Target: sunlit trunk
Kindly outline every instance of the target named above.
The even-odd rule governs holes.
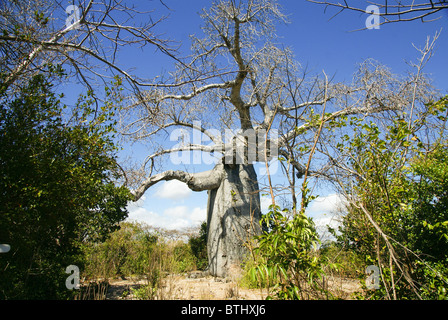
[[[246,246],[247,242],[255,235],[260,233],[260,227],[259,222],[261,213],[259,189],[256,174],[253,165],[223,165],[224,175],[218,188],[208,191],[207,222],[207,246],[209,262],[209,271],[211,275],[221,277],[229,276],[229,270],[239,267],[241,263],[249,252]]]

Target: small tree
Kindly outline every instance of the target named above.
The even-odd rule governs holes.
[[[347,213],[343,220],[339,241],[365,257],[366,265],[376,265],[380,271],[380,288],[370,293],[378,299],[433,298],[445,298],[448,282],[446,268],[447,229],[446,192],[447,154],[445,142],[441,141],[445,131],[443,125],[446,120],[447,98],[427,105],[426,113],[420,113],[411,126],[400,116],[396,117],[390,125],[381,130],[377,124],[363,124],[359,123],[354,136],[346,147],[340,146],[351,159],[346,162],[355,180],[339,181],[348,202]],[[430,126],[434,132],[435,136],[426,135]],[[436,131],[438,119],[442,126]]]
[[[431,152],[414,161],[412,169],[417,179],[412,185],[412,190],[415,195],[415,199],[408,211],[407,241],[411,249],[418,254],[420,259],[415,259],[414,276],[417,282],[421,284],[422,292],[422,298],[429,299],[448,299],[448,293],[448,245],[448,174],[448,146],[446,140],[443,145],[435,145]],[[446,110],[448,106],[448,100],[446,97],[443,101]]]
[[[271,226],[270,230],[264,232],[261,236],[257,237],[258,243],[254,251],[256,259],[256,265],[250,271],[253,281],[257,281],[262,285],[266,285],[269,290],[270,286],[278,299],[290,300],[317,299],[324,297],[324,288],[320,281],[324,273],[323,262],[316,253],[317,247],[320,243],[313,221],[305,215],[304,211],[292,215],[286,210],[281,211],[278,206],[271,206],[270,212],[263,217],[263,222]]]
[[[81,269],[83,261],[79,251],[83,241],[102,239],[116,227],[116,223],[127,216],[125,208],[130,194],[125,187],[117,187],[113,181],[117,170],[114,154],[115,150],[110,134],[112,129],[107,115],[112,111],[106,104],[102,114],[89,119],[88,101],[82,108],[82,113],[72,116],[80,121],[71,126],[63,121],[63,109],[56,95],[51,92],[51,87],[42,75],[37,75],[19,92],[12,96],[5,95],[6,90],[1,91],[0,131],[0,242],[10,244],[12,251],[0,257],[1,283],[0,297],[4,299],[48,299],[67,298],[71,293],[65,286],[65,268],[70,265],[78,265]]]
[[[190,247],[192,252],[196,259],[196,264],[197,268],[201,270],[206,269],[208,265],[207,248],[207,227],[206,222],[203,222],[200,227],[199,234],[195,236],[190,237],[189,242]]]

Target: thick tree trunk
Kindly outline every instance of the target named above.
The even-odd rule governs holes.
[[[224,277],[229,275],[229,271],[239,266],[249,252],[246,245],[254,235],[260,234],[261,229],[259,222],[261,217],[260,194],[256,173],[252,164],[229,164],[219,163],[210,171],[191,174],[186,172],[169,170],[148,178],[134,193],[135,201],[141,198],[147,189],[156,183],[175,179],[186,183],[191,190],[198,191],[208,190],[207,223],[207,247],[209,262],[209,273],[214,276]]]
[[[243,260],[249,252],[245,244],[255,235],[260,233],[260,227],[259,223],[261,215],[259,188],[256,174],[253,165],[228,165],[224,164],[222,168],[224,172],[219,187],[208,191],[207,222],[207,246],[209,262],[209,271],[211,275],[221,277],[229,276],[230,271],[234,268],[238,268]]]

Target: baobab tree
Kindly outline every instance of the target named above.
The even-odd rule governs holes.
[[[313,145],[317,131],[324,130],[349,115],[395,112],[408,105],[411,88],[377,66],[363,65],[351,84],[330,83],[325,77],[309,76],[294,59],[291,50],[276,43],[275,24],[288,22],[275,0],[250,0],[246,1],[218,1],[207,10],[202,10],[203,26],[203,37],[192,36],[191,56],[189,63],[179,64],[169,76],[158,78],[159,86],[144,93],[145,104],[133,99],[122,109],[122,133],[135,140],[152,146],[154,152],[148,155],[135,177],[134,200],[140,199],[149,188],[162,181],[177,180],[184,182],[193,191],[208,191],[207,217],[209,272],[216,276],[226,276],[233,266],[238,266],[248,252],[245,245],[252,236],[260,232],[260,187],[254,163],[264,163],[268,178],[273,161],[280,157],[294,169],[294,176],[299,179],[308,172],[309,166],[304,159],[309,159],[310,148],[299,148]],[[193,151],[214,156],[215,166],[210,171],[193,173],[182,170],[167,170],[157,166],[157,160],[169,156],[171,160],[178,159],[178,153]],[[171,147],[155,144],[168,136],[184,139]],[[204,140],[191,139],[179,133],[179,129],[200,133]]]

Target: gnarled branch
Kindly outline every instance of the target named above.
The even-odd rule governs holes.
[[[211,170],[203,172],[197,173],[189,173],[182,171],[176,171],[170,170],[151,176],[145,181],[141,184],[139,188],[133,191],[134,201],[136,201],[140,199],[146,191],[150,187],[161,181],[165,181],[176,180],[186,183],[189,188],[194,191],[199,191],[210,190],[218,188],[221,182],[222,178],[223,170],[222,168],[223,164],[218,164]]]

